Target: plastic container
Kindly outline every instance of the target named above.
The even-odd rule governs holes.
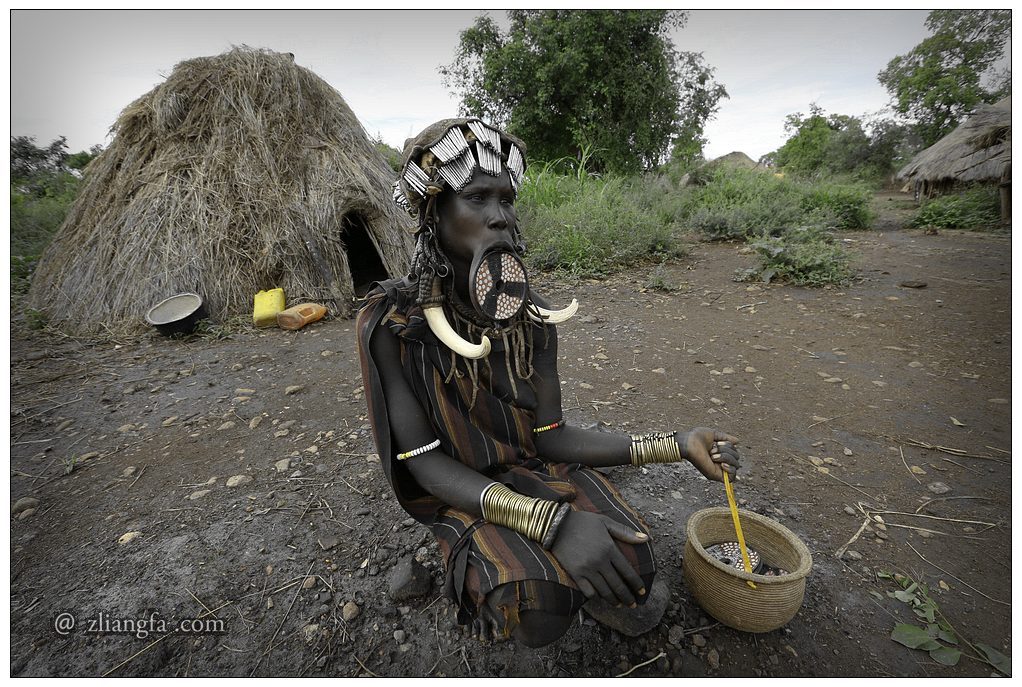
[[[255,294],[254,299],[253,322],[256,327],[270,327],[277,324],[276,316],[278,312],[282,311],[285,306],[285,298],[283,289],[279,288],[275,288],[267,291],[261,291]]]
[[[276,323],[281,329],[290,330],[296,330],[301,328],[308,324],[322,319],[325,315],[327,311],[326,307],[317,303],[303,303],[291,307],[276,313]]]

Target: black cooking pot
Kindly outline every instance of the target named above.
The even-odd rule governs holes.
[[[198,321],[208,317],[202,298],[198,294],[192,293],[182,293],[167,298],[150,308],[145,317],[146,321],[161,333],[167,336],[180,333],[188,334],[193,332]]]

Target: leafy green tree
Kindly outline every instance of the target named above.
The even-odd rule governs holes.
[[[890,173],[908,141],[909,129],[889,119],[877,119],[867,123],[863,118],[839,114],[826,115],[822,108],[813,102],[808,117],[799,111],[786,117],[785,130],[791,135],[782,147],[764,158],[790,172],[802,176],[823,175],[851,175],[863,180],[876,180]]]
[[[790,137],[774,156],[774,162],[780,167],[795,174],[810,175],[822,170],[825,164],[827,148],[831,137],[831,126],[824,114],[823,109],[813,102],[810,106],[810,112],[807,117],[800,112],[791,114],[786,117],[784,128]]]
[[[996,74],[989,73],[993,65],[1002,55],[1011,34],[1011,10],[934,10],[927,16],[926,27],[934,34],[921,42],[907,54],[895,57],[878,76],[879,80],[891,94],[895,110],[902,115],[913,119],[917,131],[926,146],[931,145],[952,130],[980,104],[996,102],[1010,93],[1010,70]],[[984,75],[992,78],[990,88],[981,84]]]
[[[505,127],[528,142],[530,157],[549,161],[565,157],[579,158],[588,150],[594,171],[632,172],[650,168],[665,160],[675,141],[700,142],[704,124],[726,92],[712,80],[713,71],[704,64],[701,55],[676,52],[668,34],[684,25],[688,16],[682,12],[659,10],[599,11],[562,10],[508,10],[510,28],[505,35],[489,16],[479,16],[473,25],[462,32],[453,63],[440,68],[446,84],[460,98],[462,113],[478,116]]]

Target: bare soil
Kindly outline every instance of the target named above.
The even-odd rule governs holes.
[[[478,643],[462,634],[439,590],[442,572],[432,536],[398,509],[381,470],[369,430],[351,320],[323,321],[298,332],[245,330],[224,339],[173,340],[153,335],[126,341],[86,341],[14,326],[11,337],[11,504],[26,496],[40,501],[34,511],[11,518],[11,674],[26,676],[372,675],[389,676],[614,676],[641,664],[633,676],[987,676],[992,668],[967,656],[949,668],[888,638],[896,622],[915,622],[907,605],[886,595],[898,587],[877,572],[901,572],[926,585],[961,638],[1011,653],[1011,261],[1008,235],[943,231],[934,236],[902,228],[909,197],[891,193],[876,200],[881,213],[873,231],[842,234],[860,276],[847,288],[810,289],[732,281],[735,270],[755,265],[755,257],[737,244],[693,244],[689,255],[664,268],[669,291],[649,290],[651,267],[575,284],[537,275],[537,287],[556,304],[578,297],[581,314],[559,329],[566,420],[621,431],[714,426],[739,436],[744,464],[736,489],[744,507],[776,519],[806,541],[815,561],[801,610],[785,628],[754,636],[719,625],[699,608],[681,580],[685,522],[695,510],[726,504],[722,485],[705,481],[686,465],[614,469],[611,477],[650,522],[671,601],[662,623],[639,639],[619,635],[583,615],[562,640],[542,649]],[[223,634],[88,633],[90,620],[153,617],[168,621],[205,616],[223,619]],[[390,570],[407,556],[424,560],[435,579],[429,595],[398,604],[387,596]],[[868,525],[842,558],[834,556],[861,528],[868,512],[881,512],[887,530]],[[62,636],[53,625],[60,612],[74,614],[78,624]],[[939,495],[929,487],[938,481],[951,489]],[[239,474],[251,481],[227,486]]]

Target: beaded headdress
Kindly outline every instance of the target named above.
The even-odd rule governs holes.
[[[525,171],[525,145],[518,139],[475,118],[445,119],[430,126],[415,138],[406,141],[402,165],[398,180],[393,184],[393,199],[412,216],[420,220],[420,206],[431,196],[435,196],[447,186],[458,193],[469,183],[476,167],[493,176],[500,176],[504,167],[508,170],[513,188],[517,192],[522,182]]]

